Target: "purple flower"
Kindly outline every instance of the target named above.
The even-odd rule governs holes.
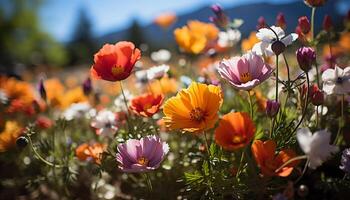
[[[279,111],[280,105],[278,101],[272,100],[268,100],[266,104],[266,113],[268,117],[272,118],[277,115],[278,111]]]
[[[310,70],[312,66],[316,61],[316,54],[314,50],[310,47],[302,47],[298,49],[296,53],[298,63],[301,69],[306,72]]]
[[[228,16],[225,15],[221,6],[215,4],[211,6],[211,10],[214,12],[215,16],[211,16],[210,15],[209,20],[214,23],[218,26],[224,28],[226,28],[229,22],[229,20]]]
[[[92,89],[92,82],[90,78],[88,77],[83,83],[82,88],[83,86],[83,91],[85,95],[89,95],[91,93]]]
[[[169,146],[166,142],[162,142],[158,136],[151,135],[153,136],[148,136],[144,137],[139,140],[135,139],[129,139],[124,143],[118,145],[118,152],[116,157],[119,164],[120,169],[125,172],[142,172],[154,170],[158,168],[169,150]]]
[[[347,173],[350,173],[350,148],[348,148],[344,150],[342,154],[341,161],[340,169]]]
[[[250,90],[264,81],[269,77],[273,70],[268,64],[264,63],[264,60],[259,56],[252,52],[248,52],[241,57],[233,57],[227,60],[225,59],[221,61],[219,66],[218,71],[222,78],[226,79],[234,88],[241,90]]]
[[[44,80],[42,79],[40,79],[38,86],[38,91],[40,95],[40,97],[44,100],[46,100],[47,96],[46,90],[44,84]]]

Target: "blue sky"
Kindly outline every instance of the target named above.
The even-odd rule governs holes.
[[[224,7],[238,4],[256,2],[270,2],[274,3],[279,2],[285,2],[296,1],[294,0],[46,0],[40,11],[40,17],[43,28],[60,41],[65,41],[69,39],[76,21],[76,16],[81,8],[86,9],[87,12],[92,21],[94,34],[98,36],[120,28],[127,27],[131,20],[135,18],[139,20],[142,24],[150,23],[159,13],[167,11],[173,11],[179,14],[189,12],[200,7],[213,4],[218,3]]]

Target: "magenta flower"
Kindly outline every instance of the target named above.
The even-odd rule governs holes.
[[[259,56],[252,52],[248,52],[241,57],[233,57],[227,60],[227,59],[222,60],[218,68],[218,71],[222,78],[226,79],[234,88],[241,90],[250,90],[264,81],[269,77],[273,70],[268,64],[264,63],[263,59]]]
[[[158,136],[151,135],[153,136],[148,136],[144,137],[139,140],[135,139],[129,139],[124,143],[118,145],[118,152],[116,156],[117,162],[119,163],[119,167],[122,171],[127,172],[142,172],[154,170],[158,168],[169,150],[169,146],[166,142],[162,142]]]

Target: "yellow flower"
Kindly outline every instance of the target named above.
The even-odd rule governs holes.
[[[0,152],[4,152],[6,151],[15,145],[16,141],[16,140],[22,133],[22,129],[16,121],[8,121],[5,123],[5,127],[4,129],[0,134]]]
[[[178,88],[178,84],[176,80],[174,78],[170,78],[165,76],[158,80],[157,80],[150,82],[149,92],[156,94],[162,94],[166,95],[168,94],[177,92]]]
[[[220,87],[212,85],[200,84],[201,83],[192,82],[192,84],[186,89],[181,90],[176,96],[171,98],[167,100],[164,106],[163,111],[165,115],[164,120],[165,124],[169,129],[174,130],[178,129],[190,132],[196,133],[200,133],[213,127],[218,119],[218,115],[217,113],[223,101],[222,97],[222,93]]]
[[[74,103],[87,102],[88,100],[88,99],[84,94],[82,87],[77,87],[67,91],[62,99],[62,107],[65,108],[69,107],[70,105]]]
[[[60,80],[55,78],[51,78],[53,79],[44,80],[46,81],[44,83],[47,95],[47,99],[50,104],[50,106],[55,107],[61,107],[62,105],[62,101],[65,88],[64,87]]]
[[[248,38],[243,40],[241,46],[243,52],[247,52],[251,50],[255,44],[259,42],[259,40],[256,36],[256,32],[251,32]]]
[[[197,54],[202,52],[208,44],[210,42],[216,39],[218,35],[218,29],[213,24],[200,22],[198,21],[189,21],[187,26],[183,26],[182,28],[177,28],[174,32],[175,39],[178,44],[185,52],[190,53]]]

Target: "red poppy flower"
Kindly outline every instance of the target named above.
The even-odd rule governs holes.
[[[91,69],[91,76],[95,78],[110,81],[120,81],[126,79],[130,74],[135,64],[141,57],[141,53],[139,49],[134,47],[136,46],[132,42],[122,41],[113,45],[109,44],[105,44],[94,56],[94,64]]]
[[[230,113],[223,116],[219,123],[219,125],[215,131],[215,139],[216,143],[222,147],[227,150],[234,150],[243,147],[249,143],[253,137],[256,129],[253,122],[247,113],[239,112]]]
[[[150,94],[145,94],[135,98],[131,100],[131,102],[130,109],[135,113],[141,116],[146,117],[150,117],[152,116],[159,111],[159,109],[163,101],[164,97],[163,95],[155,95],[148,93]]]

